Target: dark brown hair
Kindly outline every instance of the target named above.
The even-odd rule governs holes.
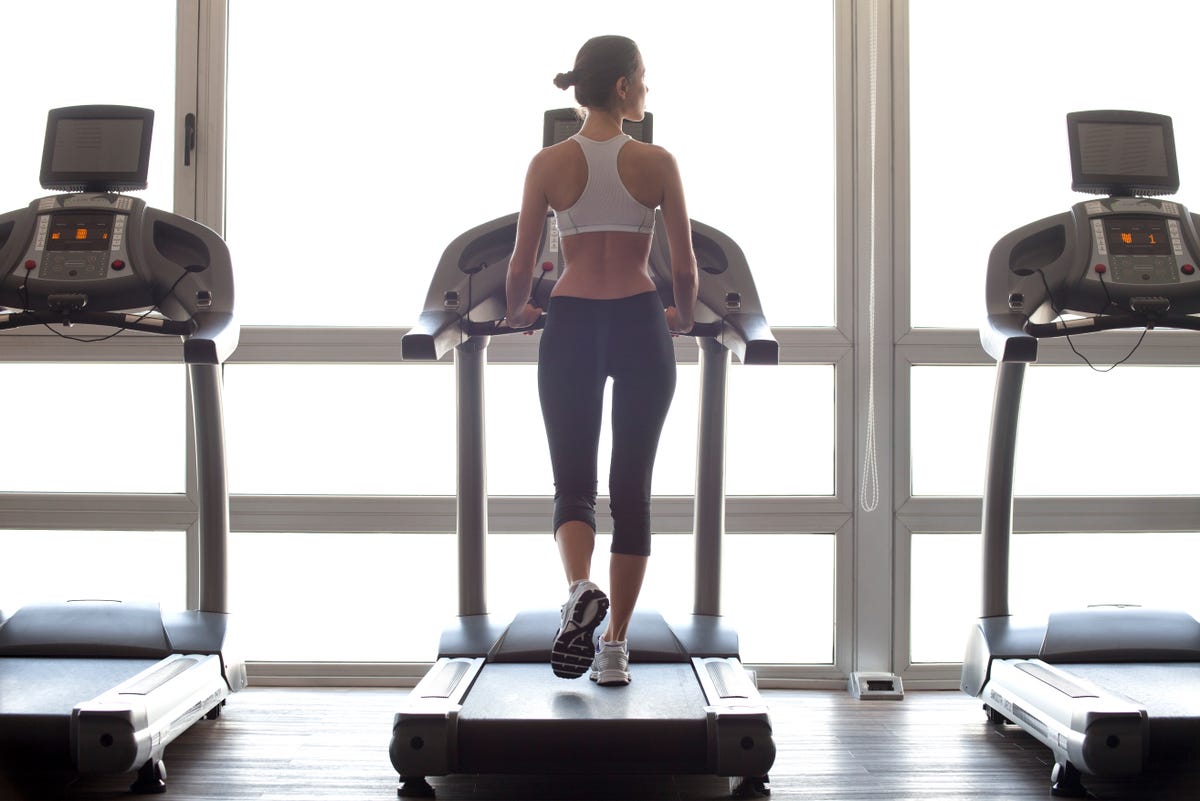
[[[632,77],[640,62],[640,54],[635,41],[623,36],[607,35],[589,39],[581,48],[576,57],[573,69],[565,73],[559,73],[554,79],[554,85],[564,90],[574,85],[576,102],[580,105],[589,108],[607,108],[610,104],[612,91],[616,81],[622,77]]]

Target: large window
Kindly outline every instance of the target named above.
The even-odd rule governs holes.
[[[467,2],[415,7],[356,0],[285,15],[256,3],[230,1],[226,231],[236,259],[244,347],[226,369],[230,473],[238,553],[260,559],[279,547],[289,554],[269,570],[235,565],[233,596],[263,644],[253,660],[429,660],[440,628],[456,612],[453,521],[443,510],[455,490],[455,398],[452,366],[401,363],[396,332],[416,320],[442,249],[468,228],[517,210],[527,162],[540,146],[543,111],[575,105],[550,79],[571,66],[578,46],[597,32],[589,9]],[[834,2],[812,6],[803,26],[780,26],[774,5],[754,2],[738,8],[707,0],[648,4],[626,20],[621,31],[637,41],[646,59],[655,140],[677,156],[692,218],[728,233],[746,253],[769,321],[786,341],[785,326],[832,327],[835,323]],[[727,613],[739,618],[748,661],[831,664],[834,650],[835,521],[804,522],[787,515],[811,498],[836,506],[840,413],[836,347],[804,360],[784,348],[784,365],[729,368],[726,489],[749,504],[730,515],[725,572]],[[536,349],[495,337],[485,373],[487,484],[490,496],[488,600],[496,614],[561,604],[561,569],[548,533],[553,487],[536,389]],[[681,347],[678,391],[661,441],[654,479],[658,524],[646,602],[669,613],[690,612],[692,600],[691,498],[695,485],[699,371],[693,352]],[[812,620],[783,638],[773,635],[757,604],[789,603],[786,589],[800,572]],[[325,641],[274,623],[270,610],[289,598],[311,618],[343,622]],[[396,641],[377,640],[361,609],[388,610]],[[600,493],[607,493],[608,421],[601,440]],[[314,511],[299,529],[282,519],[297,504]],[[387,585],[428,566],[415,585],[391,593]],[[346,352],[329,345],[334,329],[361,348]],[[362,508],[354,528],[338,528],[337,513]],[[368,565],[362,575],[331,570],[332,565]],[[779,103],[781,75],[796,100]],[[407,528],[412,519],[437,521],[428,530]],[[602,535],[596,559],[602,571],[608,546]],[[263,41],[272,41],[271,59],[260,57]]]
[[[186,385],[183,367],[143,353],[127,338],[104,344],[67,343],[41,328],[0,335],[0,379],[5,389],[4,461],[0,471],[0,553],[0,610],[8,614],[27,602],[90,598],[160,602],[165,608],[185,608],[188,584],[185,547],[186,505],[177,502],[186,490]],[[176,87],[176,5],[158,0],[131,0],[119,3],[66,0],[53,3],[9,3],[3,13],[6,42],[0,61],[6,79],[4,124],[0,129],[0,213],[27,207],[32,200],[51,194],[38,183],[48,110],[64,106],[104,104],[146,107],[156,112],[147,190],[136,195],[152,206],[172,209]],[[134,354],[133,363],[124,363],[124,354]]]
[[[983,6],[949,0],[910,0],[908,45],[911,147],[912,321],[917,326],[977,328],[983,315],[983,276],[991,246],[1005,233],[1028,222],[1059,213],[1091,196],[1072,192],[1065,123],[1067,112],[1091,109],[1131,109],[1173,116],[1184,194],[1200,178],[1187,143],[1200,135],[1200,112],[1181,90],[1178,77],[1190,68],[1191,35],[1200,19],[1200,8],[1182,0],[1158,0],[1141,4],[1132,18],[1129,5],[1119,0],[1023,0]],[[1152,25],[1154,75],[1106,61],[1104,54],[1128,52],[1134,30]]]
[[[1176,403],[1200,393],[1200,370],[1193,367],[1156,367],[1125,365],[1110,372],[1097,372],[1085,366],[1034,366],[1027,371],[1021,405],[1013,494],[1020,496],[1190,495],[1200,493],[1200,482],[1189,467],[1189,455],[1200,448],[1200,434],[1176,412]],[[912,454],[914,495],[981,496],[996,367],[982,366],[915,366],[912,371]],[[1150,443],[1171,444],[1158,449]]]
[[[0,612],[7,614],[28,603],[74,600],[110,600],[159,603],[164,609],[177,610],[186,608],[185,538],[183,531],[137,531],[15,530],[0,530],[0,551],[10,556],[0,561]]]
[[[1195,532],[1153,532],[1119,533],[1072,532],[1068,533],[1026,533],[1015,535],[1011,554],[1010,607],[1012,614],[1037,619],[1054,612],[1103,605],[1119,604],[1182,610],[1200,616],[1200,604],[1194,591],[1193,566],[1200,557],[1200,539]],[[917,663],[957,662],[962,659],[969,627],[977,620],[981,601],[981,538],[976,534],[918,534],[913,536],[912,561],[911,657]],[[947,596],[962,599],[962,603],[946,603]]]
[[[470,0],[417,7],[360,0],[280,9],[242,0],[98,3],[67,0],[49,6],[26,3],[8,11],[8,28],[26,33],[4,51],[11,74],[36,64],[36,78],[14,83],[0,149],[8,209],[48,193],[37,185],[47,110],[76,103],[146,106],[156,113],[147,205],[192,214],[226,234],[234,257],[241,345],[223,374],[232,527],[230,601],[247,633],[249,660],[418,661],[430,658],[439,627],[454,615],[455,398],[453,366],[402,363],[398,336],[416,319],[441,250],[463,230],[517,209],[526,164],[541,145],[542,113],[575,104],[550,81],[596,31],[593,11],[519,1],[501,5]],[[834,1],[808,7],[803,26],[781,25],[774,4],[650,3],[622,25],[646,55],[655,136],[679,161],[693,218],[731,235],[748,257],[767,316],[785,346],[779,367],[730,366],[728,391],[726,609],[741,621],[747,659],[776,664],[830,664],[834,658],[835,561],[845,520],[848,377],[838,366],[849,348],[836,319],[838,205],[836,187]],[[55,548],[123,555],[145,581],[113,568],[106,582],[78,581],[81,594],[159,598],[180,607],[197,591],[186,372],[163,342],[128,336],[89,346],[25,330],[1,337],[3,368],[21,403],[11,408],[8,448],[22,457],[0,470],[0,498],[10,529],[1,531],[41,566]],[[497,339],[489,355],[486,393],[492,607],[504,611],[559,603],[560,571],[547,531],[553,490],[535,388],[535,348]],[[681,340],[678,388],[655,470],[656,557],[646,603],[680,615],[691,607],[693,502],[700,372],[693,347]],[[802,574],[810,620],[783,639],[770,630],[756,605],[790,603],[789,582]],[[52,595],[72,595],[73,573],[57,584],[11,581],[0,602],[7,610],[41,587]],[[199,117],[189,166],[173,162],[187,112]],[[395,621],[398,644],[362,623],[365,609]],[[524,563],[543,565],[544,584],[525,581]]]
[[[175,89],[175,4],[158,0],[130,0],[119,3],[105,3],[88,0],[63,0],[52,3],[10,3],[4,8],[4,28],[10,32],[0,63],[5,64],[5,123],[0,132],[0,210],[17,209],[50,192],[39,188],[39,173],[48,110],[64,106],[98,104],[127,105],[154,109],[155,117],[148,190],[137,195],[154,207],[172,208]]]
[[[938,0],[908,0],[906,42],[899,42],[905,72],[907,169],[910,209],[907,253],[896,254],[912,280],[898,292],[909,300],[898,334],[902,394],[895,400],[909,423],[907,486],[900,487],[897,530],[908,546],[896,567],[898,580],[912,591],[898,611],[899,626],[909,628],[895,660],[917,664],[960,661],[967,627],[980,610],[979,510],[996,367],[978,345],[976,330],[985,320],[984,282],[990,249],[999,238],[1018,227],[1065,211],[1092,196],[1071,192],[1066,113],[1092,109],[1125,109],[1166,114],[1173,117],[1183,188],[1176,199],[1187,204],[1191,160],[1200,117],[1173,77],[1188,71],[1188,33],[1200,19],[1200,10],[1187,2],[1157,0],[1139,5],[1134,19],[1126,3],[1086,0],[977,6]],[[1178,568],[1200,544],[1193,519],[1198,486],[1184,456],[1196,448],[1195,433],[1177,408],[1196,393],[1195,347],[1186,333],[1132,331],[1042,342],[1037,363],[1026,372],[1017,444],[1010,603],[1014,613],[1040,614],[1089,604],[1128,603],[1197,608],[1185,595],[1190,579]],[[1121,52],[1142,23],[1153,24],[1154,74],[1107,62],[1101,54]],[[1104,371],[1136,350],[1128,364]],[[1088,369],[1080,352],[1101,369]]]
[[[364,0],[305,6],[303,12],[281,14],[275,5],[234,0],[230,9],[227,233],[239,260],[239,304],[245,323],[304,325],[407,325],[417,319],[432,272],[446,244],[469,227],[518,210],[525,166],[541,144],[542,112],[575,104],[572,96],[553,87],[552,76],[571,67],[578,46],[597,33],[594,8],[567,4],[553,8],[528,0],[505,3],[459,2],[411,5]],[[775,5],[753,1],[736,7],[709,0],[642,4],[618,26],[639,43],[647,64],[648,108],[655,116],[655,141],[670,149],[680,162],[692,217],[725,231],[741,244],[755,273],[768,318],[775,326],[833,324],[833,160],[832,2],[806,7],[804,25],[782,25]],[[271,42],[270,58],[262,57],[262,42]]]

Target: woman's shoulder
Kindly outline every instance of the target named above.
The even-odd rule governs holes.
[[[582,152],[577,144],[568,139],[542,148],[532,157],[530,164],[531,170],[548,170],[553,171],[561,168],[572,161],[580,159]]]
[[[637,140],[630,140],[624,148],[632,159],[635,165],[643,169],[651,169],[661,173],[677,170],[674,156],[665,148],[660,145],[642,142]]]

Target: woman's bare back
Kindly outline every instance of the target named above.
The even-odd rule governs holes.
[[[563,237],[561,243],[564,260],[564,269],[555,286],[552,294],[599,299],[622,298],[655,289],[648,267],[651,238],[649,234],[624,231],[590,231]],[[558,211],[572,207],[583,194],[588,178],[587,163],[579,143],[567,140],[546,150],[545,194],[550,207]],[[633,140],[621,147],[617,162],[618,177],[633,198],[647,208],[655,208],[660,204],[663,193],[660,168],[655,164],[662,149]]]

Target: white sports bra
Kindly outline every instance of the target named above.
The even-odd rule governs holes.
[[[568,209],[555,212],[560,236],[566,236],[593,231],[625,231],[651,234],[654,228],[654,209],[643,205],[632,196],[621,181],[616,167],[619,150],[632,138],[624,133],[605,141],[597,141],[576,134],[570,138],[580,144],[587,162],[588,172],[587,183],[579,199]]]

